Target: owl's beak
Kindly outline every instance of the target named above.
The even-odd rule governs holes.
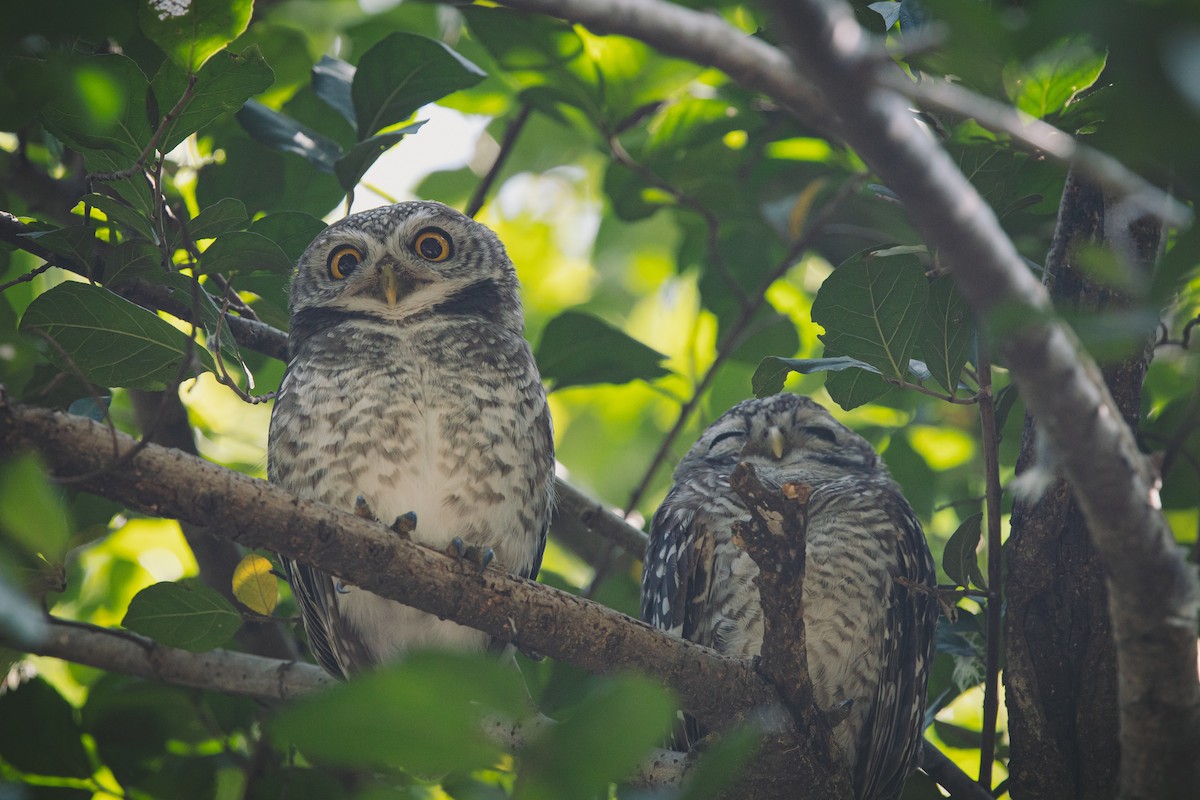
[[[777,460],[782,458],[785,450],[785,439],[782,430],[777,426],[773,426],[768,429],[766,434],[768,443],[771,451]]]
[[[399,294],[399,286],[400,282],[397,274],[395,265],[390,263],[386,263],[380,266],[380,284],[382,288],[384,296],[388,304],[389,308],[395,308]]]

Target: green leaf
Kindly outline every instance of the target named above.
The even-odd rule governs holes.
[[[675,717],[675,706],[663,689],[645,678],[623,677],[599,679],[592,691],[561,724],[547,731],[527,748],[522,755],[525,798],[593,797],[609,783],[623,779],[668,732]]]
[[[390,132],[374,136],[353,146],[335,165],[335,172],[342,187],[348,191],[354,188],[362,177],[383,153],[399,142],[405,135],[417,132],[425,124],[423,120]]]
[[[20,328],[24,332],[41,334],[53,340],[58,346],[48,348],[48,358],[65,371],[81,370],[88,379],[96,384],[157,391],[166,389],[178,376],[185,356],[197,357],[207,369],[215,369],[211,354],[190,340],[186,335],[158,316],[102,288],[78,282],[65,282],[40,295],[25,312]]]
[[[222,114],[236,112],[250,98],[266,90],[274,81],[274,73],[256,46],[249,46],[240,54],[224,51],[208,61],[198,74],[192,97],[164,135],[159,149],[167,153],[193,133],[199,131]],[[184,94],[187,84],[187,73],[172,62],[166,60],[155,76],[152,85],[160,111],[164,115],[170,111]]]
[[[43,111],[43,120],[48,130],[65,143],[82,154],[89,171],[111,171],[133,165],[151,139],[152,132],[146,109],[148,81],[136,63],[125,55],[107,54],[81,59],[72,69],[70,90],[58,95]]]
[[[752,389],[757,397],[762,397],[780,392],[784,385],[787,375],[791,372],[810,374],[823,371],[834,372],[855,368],[877,373],[877,369],[861,361],[846,356],[802,359],[777,357],[771,356],[761,360],[752,378]]]
[[[875,367],[881,374],[903,380],[907,374],[918,327],[927,301],[928,289],[921,262],[913,255],[875,257],[870,254],[859,254],[842,263],[822,284],[812,306],[812,320],[826,329],[820,337],[825,344],[827,355],[844,355],[859,359]]]
[[[67,257],[71,266],[78,268],[82,272],[86,272],[87,266],[91,263],[95,244],[95,230],[85,224],[47,231],[33,232],[19,235],[34,241],[39,245],[56,254]]]
[[[662,365],[666,357],[592,315],[576,311],[566,311],[549,322],[545,327],[535,356],[543,378],[552,382],[555,390],[570,386],[609,383],[619,384],[638,379],[651,380],[669,373]]]
[[[219,328],[221,332],[220,341],[220,352],[224,357],[237,364],[245,371],[246,367],[235,338],[227,323],[221,320],[221,311],[216,299],[201,287],[195,287],[193,277],[176,272],[156,275],[156,282],[166,286],[173,299],[186,307],[191,308],[194,302],[199,309],[201,320],[208,338],[207,346],[211,348],[215,346],[213,340]],[[249,384],[253,387],[253,381],[248,371]]]
[[[139,25],[147,37],[161,48],[176,65],[187,71],[196,72],[216,53],[239,36],[248,26],[253,8],[253,0],[148,0],[141,0],[138,17]]]
[[[848,411],[879,398],[893,388],[873,369],[849,369],[831,373],[826,378],[825,387],[831,398],[842,408]]]
[[[40,678],[34,678],[0,695],[0,758],[19,771],[37,775],[89,778],[93,773],[93,769],[81,739],[81,731],[76,721],[74,709],[50,684]]]
[[[980,543],[983,512],[978,512],[962,520],[958,528],[946,543],[943,555],[942,566],[947,575],[960,586],[968,588],[972,581],[978,587],[986,590],[987,586],[980,569],[977,550]]]
[[[1006,69],[1004,75],[1005,88],[1012,103],[1019,109],[1037,118],[1042,118],[1064,109],[1078,93],[1094,84],[1106,65],[1107,55],[1093,46],[1087,36],[1067,37],[1040,53],[1019,69],[1013,68]]]
[[[929,285],[929,300],[920,328],[918,341],[928,367],[933,377],[949,394],[954,395],[958,387],[960,375],[967,359],[974,331],[973,318],[965,300],[957,290],[949,276],[941,276]]]
[[[162,253],[156,246],[145,240],[132,240],[121,243],[109,251],[104,265],[103,282],[106,286],[113,287],[134,279],[154,279],[163,273],[161,264]]]
[[[356,116],[352,94],[352,86],[356,71],[355,67],[347,62],[325,55],[312,67],[312,87],[316,94],[348,122],[352,125],[356,125]]]
[[[386,127],[408,119],[422,106],[459,90],[474,86],[487,76],[484,72],[443,43],[421,36],[398,32],[390,35],[369,49],[360,60],[352,83],[352,97],[356,115],[358,139],[364,140]]]
[[[581,109],[596,121],[604,118],[600,72],[579,35],[569,24],[540,15],[527,14],[501,9],[471,6],[459,8],[472,33],[505,71],[505,76],[524,88],[523,98],[530,101],[540,96]],[[540,88],[539,94],[528,94],[530,88]],[[547,103],[548,111],[554,107]]]
[[[250,232],[268,238],[280,248],[289,262],[287,272],[295,265],[308,246],[327,226],[322,220],[303,212],[293,211],[280,211],[257,219],[250,227]]]
[[[294,264],[279,246],[267,237],[253,231],[233,231],[218,237],[201,255],[200,264],[204,274],[227,274],[238,272],[268,271],[289,274]]]
[[[149,220],[142,214],[110,196],[93,193],[84,196],[81,201],[103,212],[110,222],[120,223],[126,233],[135,233],[145,240],[157,244],[158,237]]]
[[[241,626],[241,617],[231,603],[215,591],[195,581],[183,582],[160,582],[145,588],[134,597],[122,622],[123,627],[147,636],[163,644],[196,652],[208,651],[226,645]]]
[[[337,143],[291,118],[251,99],[235,114],[238,121],[252,137],[272,148],[301,156],[314,166],[323,171],[332,173],[337,161],[343,154]]]
[[[689,778],[680,800],[715,800],[748,764],[758,747],[761,736],[754,726],[750,725],[726,731],[713,743],[706,745],[701,756],[689,771]]]
[[[227,197],[214,204],[203,209],[188,224],[188,229],[193,240],[216,238],[228,232],[244,229],[249,220],[246,208],[242,201],[231,197]]]
[[[40,461],[33,455],[21,455],[0,466],[0,531],[5,537],[17,542],[29,553],[42,555],[51,564],[60,563],[66,551],[71,528],[61,495],[50,482]]]
[[[462,771],[491,767],[502,752],[481,733],[480,719],[496,714],[515,719],[527,713],[524,690],[518,672],[492,659],[455,653],[426,651],[413,653],[402,662],[300,700],[283,709],[268,727],[272,739],[281,746],[295,745],[308,759],[359,766],[396,766],[423,773],[436,774],[451,770]]]

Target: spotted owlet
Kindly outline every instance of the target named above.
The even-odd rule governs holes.
[[[415,515],[414,541],[435,548],[447,548],[456,539],[494,554],[499,567],[534,578],[540,566],[550,514],[554,464],[551,422],[540,376],[525,338],[516,274],[501,242],[490,229],[445,206],[434,202],[405,202],[348,216],[324,230],[301,256],[291,289],[290,359],[271,417],[268,466],[270,480],[298,494],[348,511],[364,507],[385,524],[410,513]],[[486,634],[432,616],[363,590],[302,563],[285,563],[313,653],[323,667],[336,676],[347,676],[419,646],[480,650],[489,643]]]
[[[826,713],[861,800],[897,797],[919,754],[937,605],[932,593],[910,587],[935,587],[934,565],[919,522],[872,446],[811,400],[788,393],[740,403],[709,426],[675,471],[675,484],[654,516],[643,573],[642,618],[658,627],[731,656],[750,657],[760,653],[764,628],[754,561],[731,540],[734,522],[750,519],[744,503],[728,484],[732,470],[742,460],[752,465],[768,488],[795,482],[810,486],[803,602],[808,662],[816,703]],[[686,738],[693,739],[701,733],[690,719]]]

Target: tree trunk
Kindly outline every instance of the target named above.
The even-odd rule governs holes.
[[[1015,498],[1011,520],[1011,538],[1006,549],[1006,700],[1009,716],[1011,795],[1017,798],[1101,800],[1116,797],[1120,762],[1116,656],[1103,569],[1081,512],[1065,480],[1056,476],[1039,498]],[[1081,246],[1115,244],[1129,268],[1147,276],[1159,249],[1161,229],[1151,221],[1120,222],[1102,191],[1073,174],[1068,177],[1043,280],[1059,312],[1115,312],[1129,305],[1127,297],[1091,281],[1076,261]],[[1143,381],[1149,361],[1152,329],[1147,331],[1125,359],[1103,367],[1104,378],[1126,422],[1136,429]],[[1034,466],[1036,425],[1027,415],[1017,469],[1019,475]]]

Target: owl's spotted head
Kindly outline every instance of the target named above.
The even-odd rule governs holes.
[[[292,286],[291,307],[294,323],[319,310],[326,318],[344,316],[400,322],[420,316],[440,315],[478,318],[520,332],[523,326],[515,271],[498,237],[489,228],[438,202],[404,202],[351,215],[327,227],[302,254]]]
[[[684,458],[677,474],[701,462],[720,468],[730,469],[740,461],[747,461],[766,474],[779,471],[787,473],[810,469],[815,473],[830,477],[840,474],[870,472],[881,467],[880,459],[867,441],[834,419],[825,408],[808,398],[786,392],[765,398],[746,400],[731,408],[708,428]]]

